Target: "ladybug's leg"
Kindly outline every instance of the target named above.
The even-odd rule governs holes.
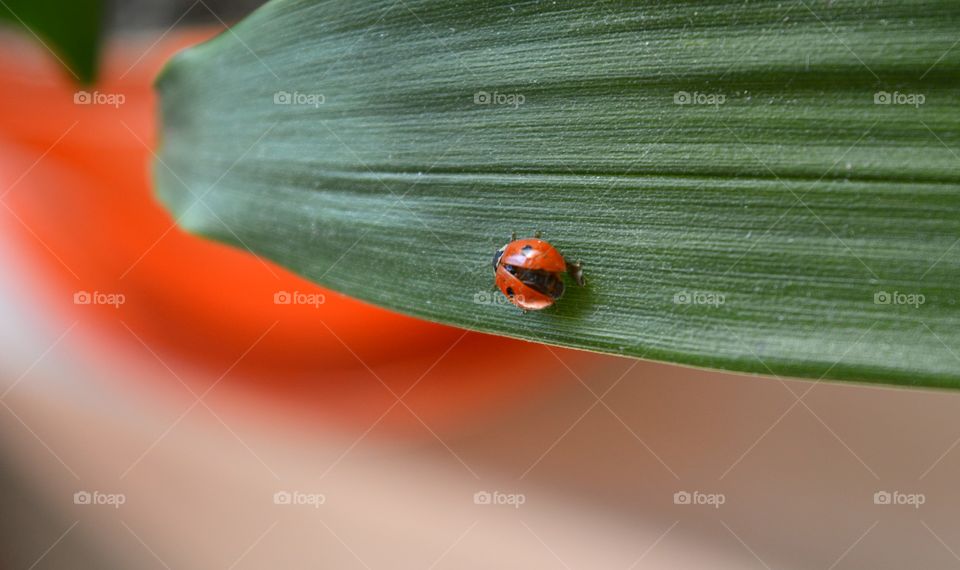
[[[542,236],[542,232],[540,230],[536,230],[534,234],[534,238],[537,239],[538,239]]]
[[[569,274],[579,286],[585,286],[585,281],[582,269],[582,264],[579,260],[575,262],[571,262],[567,260],[565,260],[567,266],[567,270]]]
[[[516,241],[517,237],[517,233],[515,232],[513,232],[511,236],[511,240],[509,241]]]

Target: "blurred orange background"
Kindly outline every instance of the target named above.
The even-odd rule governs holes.
[[[157,134],[153,79],[172,52],[207,38],[218,30],[193,30],[151,45],[113,51],[106,57],[102,82],[89,90],[124,95],[122,106],[74,104],[78,89],[50,57],[25,42],[15,43],[0,56],[0,70],[8,83],[0,94],[0,116],[6,149],[3,155],[8,215],[19,223],[18,244],[30,250],[30,261],[46,281],[50,305],[66,318],[93,325],[110,340],[102,345],[116,359],[118,350],[141,352],[137,337],[165,359],[176,359],[201,374],[218,374],[234,365],[227,383],[265,401],[283,400],[287,409],[298,407],[309,415],[336,416],[342,421],[367,423],[414,383],[431,361],[456,343],[464,346],[448,355],[442,365],[458,371],[456,381],[436,382],[427,377],[406,401],[430,422],[462,421],[490,406],[503,406],[552,376],[557,361],[528,357],[545,349],[520,342],[473,333],[464,339],[462,331],[398,315],[322,289],[254,255],[184,234],[153,197],[148,173]],[[72,298],[77,291],[121,293],[125,301],[120,307],[75,305]],[[320,308],[274,304],[275,292],[320,293],[326,301]],[[390,414],[387,422],[410,424],[409,414]],[[511,363],[508,374],[488,354]],[[581,360],[587,356],[570,352],[565,358]],[[239,358],[257,340],[257,348]]]

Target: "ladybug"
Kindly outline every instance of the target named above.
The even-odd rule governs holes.
[[[493,259],[496,286],[515,305],[524,311],[545,309],[550,306],[563,295],[565,287],[562,275],[567,272],[579,286],[584,286],[584,281],[581,264],[568,262],[554,246],[539,238],[541,233],[537,232],[534,238],[516,239],[515,233],[511,241],[496,252]]]

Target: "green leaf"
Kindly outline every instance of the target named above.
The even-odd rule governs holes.
[[[274,0],[230,31],[173,59],[158,81],[163,117],[163,148],[154,169],[158,194],[186,230],[252,250],[330,288],[404,313],[487,332],[597,351],[748,372],[952,387],[960,387],[960,98],[960,5],[953,0],[902,3],[871,1],[528,2],[445,0],[325,2]],[[587,287],[572,287],[553,308],[523,315],[492,291],[491,257],[514,231],[528,236],[538,229],[568,257],[584,261]]]
[[[91,83],[96,79],[104,13],[103,0],[0,0],[0,20],[4,20],[24,28],[29,35],[45,46],[56,59],[80,82]]]

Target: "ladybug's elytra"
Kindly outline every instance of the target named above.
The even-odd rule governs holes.
[[[583,286],[584,280],[580,263],[569,263],[552,244],[539,239],[540,235],[538,231],[533,238],[517,239],[515,234],[510,242],[496,252],[493,261],[496,285],[505,296],[515,305],[524,310],[541,310],[550,306],[563,295],[564,289],[563,273],[568,273],[578,285]]]

